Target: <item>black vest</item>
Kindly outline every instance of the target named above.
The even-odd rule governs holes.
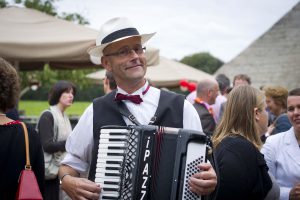
[[[117,103],[114,99],[116,92],[116,90],[106,95],[98,98],[93,101],[93,133],[94,145],[92,155],[92,159],[89,174],[89,180],[94,181],[95,177],[96,164],[97,158],[99,141],[100,131],[101,127],[105,125],[114,125],[127,126],[122,116],[119,112],[118,108]],[[184,96],[171,92],[161,90],[159,102],[155,115],[157,117],[153,125],[157,125],[169,127],[179,128],[183,128],[183,114],[184,100]],[[176,148],[174,148],[174,155]]]

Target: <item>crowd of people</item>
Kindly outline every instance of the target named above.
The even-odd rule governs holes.
[[[229,78],[223,74],[218,74],[214,80],[206,79],[198,82],[196,91],[186,97],[166,90],[161,90],[153,86],[145,78],[147,63],[144,44],[156,34],[140,34],[127,18],[113,18],[102,25],[96,40],[96,45],[87,50],[89,54],[100,61],[107,73],[103,81],[105,95],[95,99],[84,112],[73,131],[68,116],[64,113],[73,103],[76,92],[75,84],[62,80],[54,84],[49,92],[49,107],[42,112],[35,128],[28,126],[31,164],[44,199],[54,200],[59,199],[99,199],[103,188],[101,184],[95,183],[95,179],[100,132],[101,127],[108,125],[128,126],[136,124],[161,126],[187,129],[202,132],[213,141],[208,161],[197,165],[198,171],[192,174],[188,181],[188,188],[191,192],[200,196],[206,195],[208,199],[229,200],[266,199],[295,200],[300,198],[300,87],[289,91],[281,86],[269,86],[258,89],[251,86],[251,78],[245,74],[238,74],[234,77],[231,88]],[[19,175],[25,164],[25,146],[22,126],[19,119],[11,119],[8,114],[16,108],[20,90],[19,76],[13,66],[0,57],[0,161],[0,199],[15,199]],[[133,118],[120,113],[120,106],[125,106]],[[160,199],[170,199],[171,195],[169,190],[160,195]],[[176,147],[168,146],[167,148],[173,149]]]

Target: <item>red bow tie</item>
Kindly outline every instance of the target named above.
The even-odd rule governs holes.
[[[142,99],[139,95],[127,95],[119,93],[118,92],[115,98],[116,101],[127,100],[128,100],[136,104],[139,104],[144,101]]]
[[[142,97],[141,99],[140,95],[127,95],[119,93],[117,93],[115,99],[115,101],[128,100],[136,104],[141,104],[139,103],[143,102]],[[148,87],[141,93],[144,95],[147,93],[150,87],[150,85],[146,86]]]

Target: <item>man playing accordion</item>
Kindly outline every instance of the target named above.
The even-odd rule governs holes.
[[[99,138],[100,128],[105,125],[119,125],[124,126],[133,124],[132,120],[120,114],[118,106],[119,101],[123,103],[140,124],[146,125],[151,122],[154,125],[195,130],[203,132],[199,117],[193,106],[181,96],[171,92],[163,91],[149,85],[144,76],[147,68],[145,54],[145,48],[143,45],[156,33],[146,34],[140,34],[130,23],[127,18],[114,18],[105,23],[101,28],[98,36],[96,40],[96,46],[90,48],[88,52],[91,56],[101,59],[102,66],[108,71],[112,73],[117,84],[117,89],[102,97],[95,99],[91,105],[86,109],[67,141],[66,145],[67,155],[63,161],[59,171],[59,175],[62,183],[63,190],[73,199],[99,199],[102,186],[92,181],[94,177],[95,172],[97,144],[96,138]],[[199,165],[199,172],[194,174],[189,181],[190,190],[199,195],[205,195],[211,193],[215,188],[217,184],[217,178],[215,172],[210,163],[204,163]],[[88,174],[90,180],[82,178]],[[176,148],[171,146],[168,148]]]

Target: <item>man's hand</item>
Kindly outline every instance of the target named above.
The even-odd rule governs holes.
[[[101,190],[100,185],[97,184],[84,178],[74,177],[70,175],[68,175],[64,177],[62,181],[62,189],[70,196],[72,200],[97,200],[99,199]]]
[[[191,176],[190,181],[189,179],[190,190],[200,196],[201,195],[205,195],[209,194],[214,191],[217,184],[217,177],[215,172],[211,164],[207,163],[203,163],[199,165],[198,166],[201,172],[195,173],[195,174]]]
[[[300,200],[300,183],[298,183],[298,184],[294,186],[291,190],[289,194],[289,200]]]

